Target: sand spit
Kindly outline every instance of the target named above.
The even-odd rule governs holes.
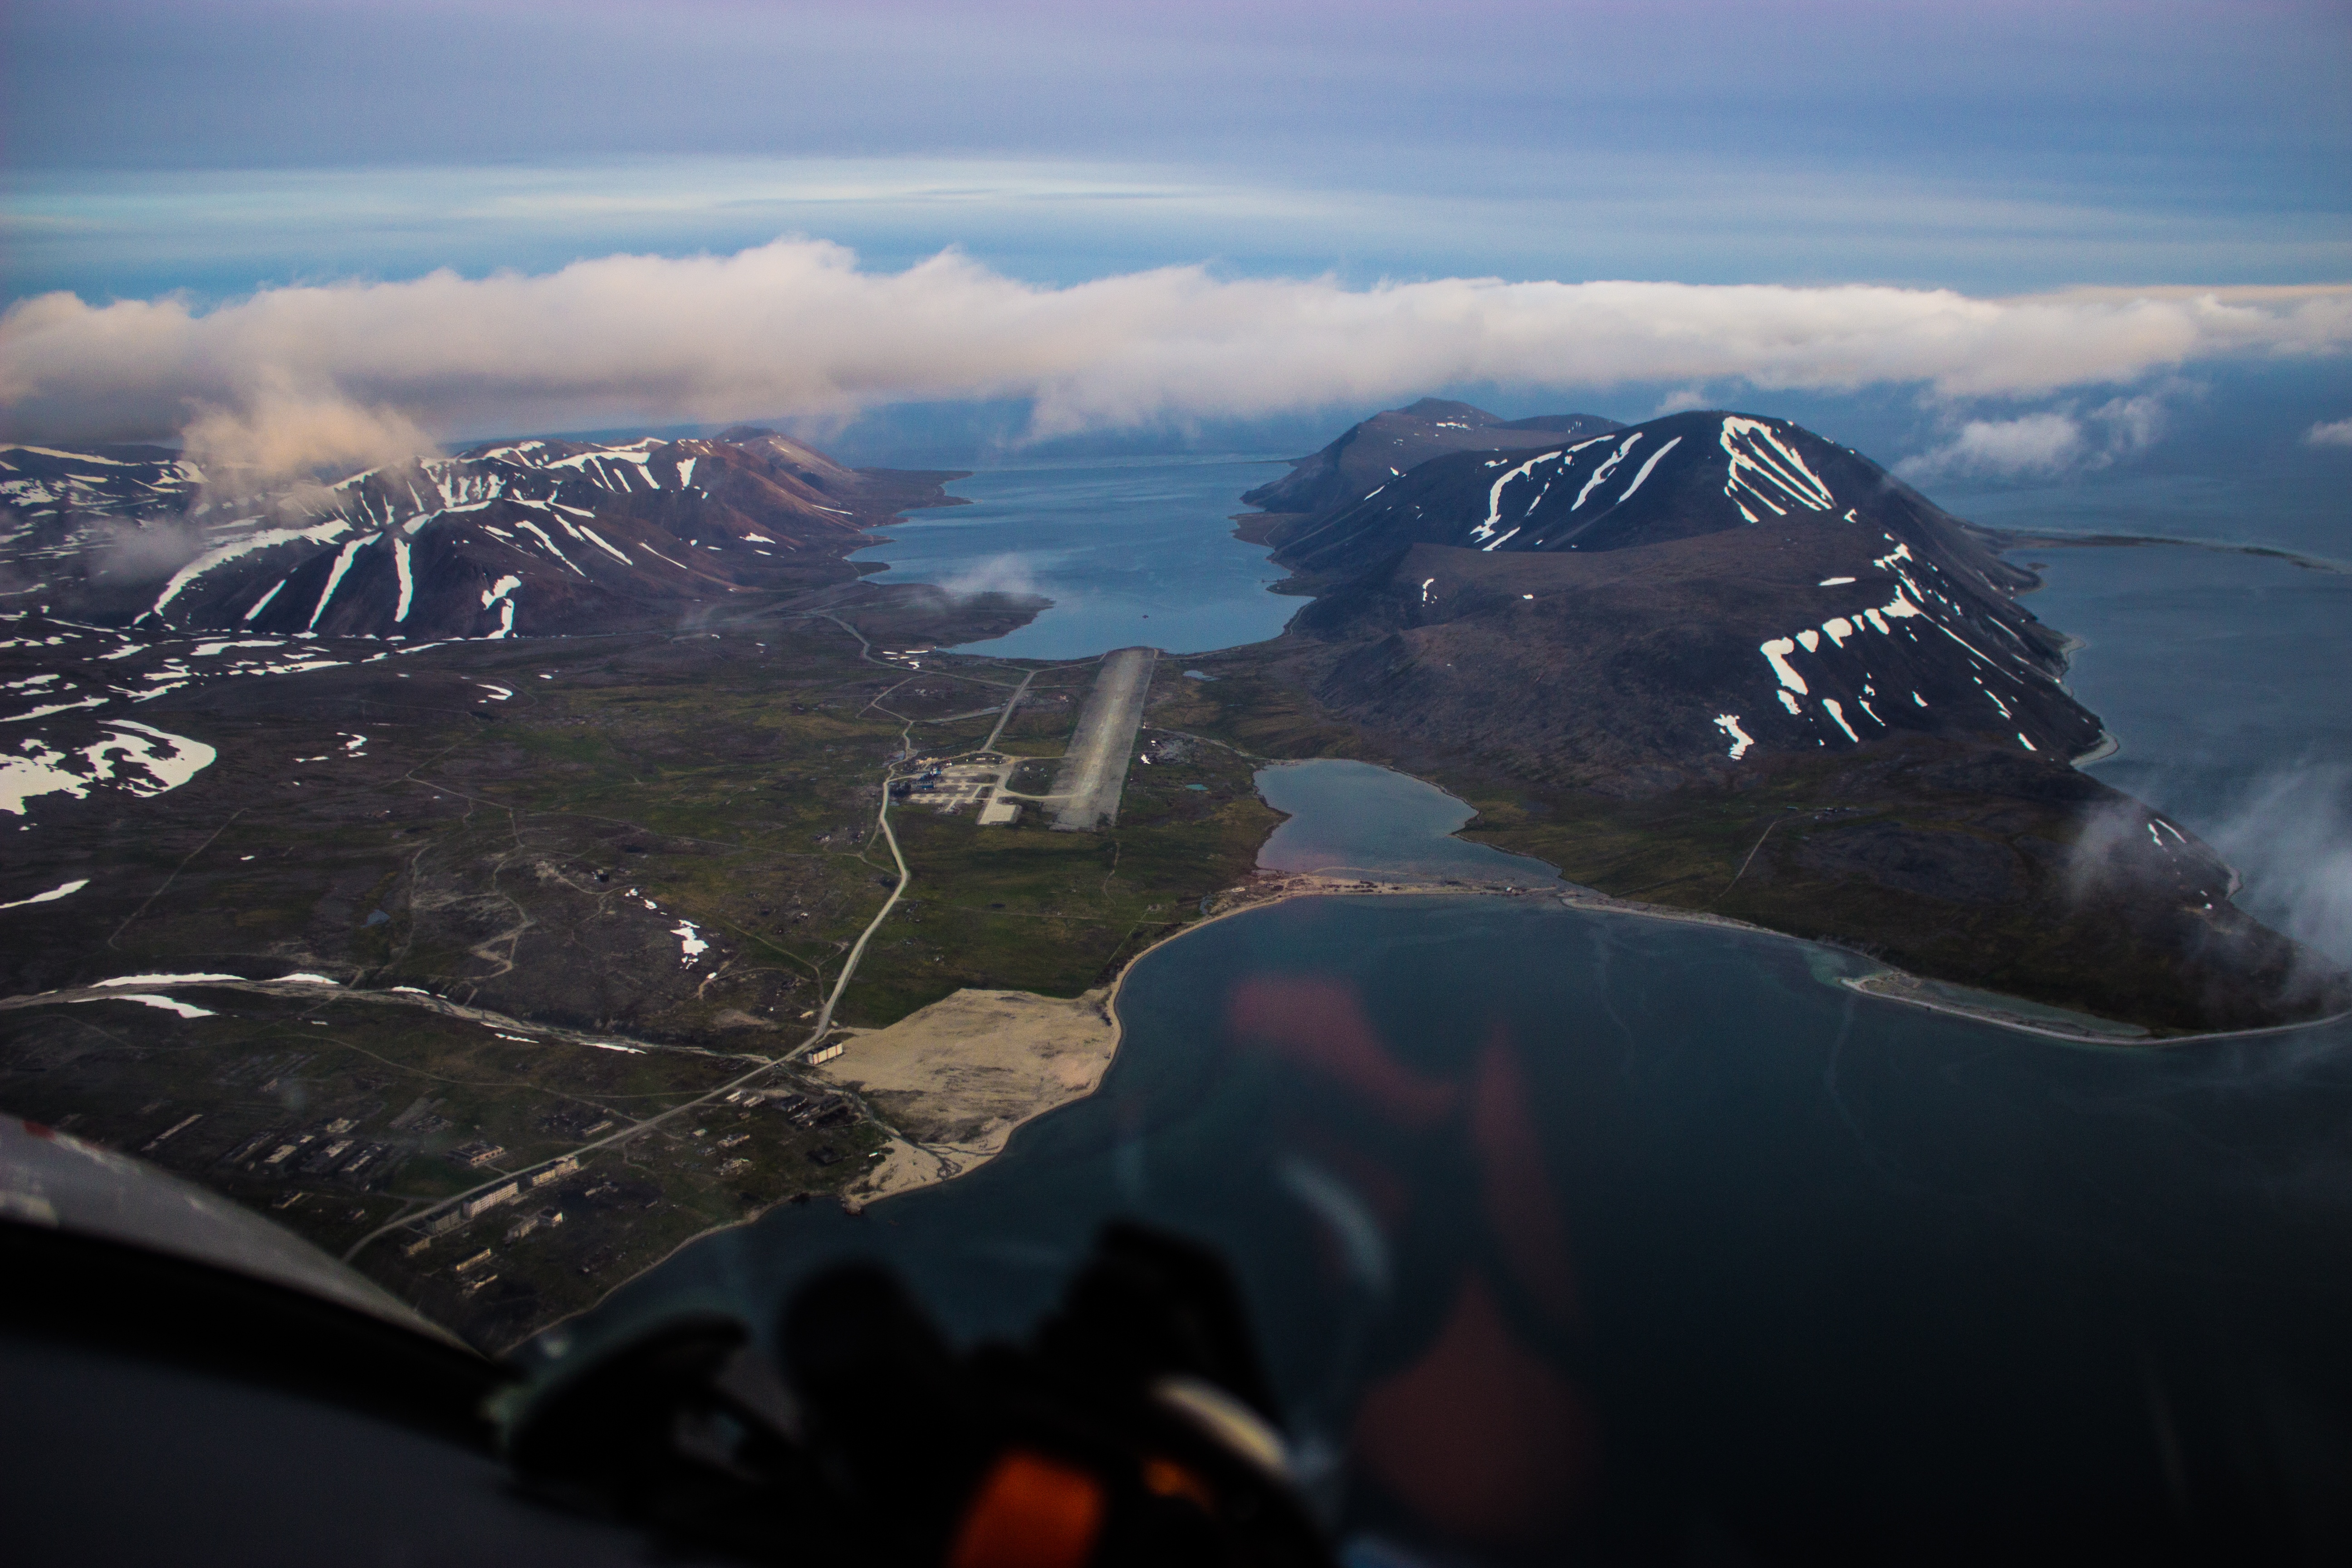
[[[845,1050],[814,1074],[856,1093],[895,1133],[885,1160],[845,1196],[856,1205],[963,1173],[1002,1152],[1014,1129],[1030,1119],[1093,1092],[1111,1063],[1119,1037],[1107,986],[1066,1000],[1006,990],[961,990],[882,1029],[849,1032]]]

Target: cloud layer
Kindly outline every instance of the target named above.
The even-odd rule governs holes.
[[[435,443],[415,422],[394,408],[362,408],[336,395],[301,395],[280,384],[268,384],[249,393],[239,408],[205,407],[180,432],[186,455],[205,471],[207,489],[226,495],[259,491],[318,466],[345,472],[436,453]]]
[[[2252,895],[2239,901],[2279,930],[2341,963],[2352,964],[2352,766],[2311,764],[2261,777],[2207,837],[2246,879]]]
[[[2159,394],[2112,399],[2079,416],[2073,408],[2035,413],[2009,420],[1969,420],[1939,446],[1896,464],[1896,473],[1915,482],[1955,477],[2009,479],[2044,478],[2079,470],[2101,468],[2152,445],[2164,428],[2167,409]]]
[[[1017,282],[950,251],[895,274],[860,271],[848,250],[821,241],[782,240],[722,257],[602,257],[549,273],[272,289],[203,314],[173,297],[93,305],[62,292],[21,301],[0,318],[0,426],[21,439],[162,437],[205,419],[279,463],[323,459],[357,439],[657,421],[835,415],[908,399],[1034,398],[1038,435],[1363,403],[1465,382],[1593,389],[1636,382],[1748,382],[1762,389],[1847,389],[1879,383],[1923,384],[1945,395],[2037,395],[2227,356],[2336,356],[2352,348],[2352,288],[2104,291],[1987,300],[1944,290],[1446,279],[1354,289],[1326,279],[1218,279],[1201,268],[1162,268],[1055,289]],[[1988,451],[2032,446],[2032,431],[1970,437]],[[317,438],[281,441],[278,427],[309,417]]]

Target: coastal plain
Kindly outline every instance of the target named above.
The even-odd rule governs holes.
[[[188,784],[151,797],[52,801],[11,846],[22,880],[84,884],[70,896],[11,910],[0,1025],[0,1100],[10,1110],[150,1159],[272,1214],[486,1348],[500,1349],[587,1305],[694,1236],[795,1199],[872,1196],[900,1137],[873,1109],[938,1100],[864,1099],[795,1058],[840,984],[844,958],[906,879],[828,1016],[854,1041],[976,988],[1077,998],[1241,879],[1276,817],[1255,795],[1247,763],[1219,747],[1167,743],[1130,778],[1115,831],[1055,834],[1034,807],[1005,827],[901,801],[889,813],[895,845],[875,831],[887,782],[912,757],[970,752],[992,732],[1019,784],[1050,779],[1096,667],[877,652],[987,633],[1026,612],[853,589],[839,610],[741,615],[691,632],[464,643],[331,668],[192,688],[142,706],[142,716],[218,752]],[[1011,1124],[1074,1090],[1029,1086],[990,1112]],[[428,1226],[512,1180],[519,1188],[441,1234]],[[939,1142],[936,1111],[908,1131]]]

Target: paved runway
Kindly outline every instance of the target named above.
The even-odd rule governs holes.
[[[1158,651],[1149,647],[1129,647],[1108,653],[1080,715],[1073,738],[1050,793],[1063,801],[1053,826],[1058,830],[1088,831],[1114,824]]]

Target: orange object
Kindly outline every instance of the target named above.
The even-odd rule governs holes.
[[[1104,1488],[1089,1472],[1026,1449],[1004,1452],[976,1489],[948,1555],[949,1568],[1082,1568],[1100,1531],[1107,1507]]]
[[[1162,1457],[1154,1456],[1145,1459],[1141,1471],[1141,1479],[1147,1490],[1163,1498],[1181,1498],[1207,1511],[1214,1512],[1215,1503],[1213,1492],[1203,1479],[1186,1467]]]

